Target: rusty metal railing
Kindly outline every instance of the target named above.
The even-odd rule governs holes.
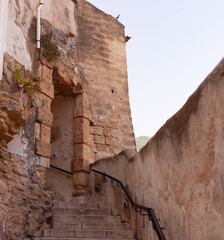
[[[92,169],[92,171],[103,176],[103,177],[107,177],[116,182],[117,182],[118,186],[122,187],[121,188],[124,192],[131,204],[133,209],[135,209],[135,211],[140,213],[140,215],[148,215],[150,221],[152,221],[153,227],[155,230],[157,234],[159,240],[166,240],[166,239],[161,228],[155,213],[153,209],[135,203],[132,198],[131,196],[126,189],[121,181],[105,173],[101,172],[97,170]]]

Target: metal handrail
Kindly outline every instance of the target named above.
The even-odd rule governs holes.
[[[50,165],[50,167],[62,172],[67,173],[65,174],[73,175],[73,173],[68,171],[52,165]]]
[[[132,208],[134,208],[136,212],[140,212],[141,215],[148,215],[150,221],[152,221],[153,226],[156,232],[159,239],[160,240],[166,240],[166,239],[160,226],[157,218],[153,209],[151,208],[146,207],[135,203],[126,189],[121,181],[105,173],[101,172],[97,170],[92,169],[93,172],[100,174],[113,180],[120,186],[125,193],[132,206]],[[146,212],[148,214],[144,214],[142,211]]]

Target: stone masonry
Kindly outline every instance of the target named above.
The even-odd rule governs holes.
[[[77,12],[78,32],[80,50],[79,54],[80,60],[80,65],[83,69],[83,74],[88,83],[88,88],[90,105],[90,109],[92,113],[91,133],[94,137],[95,146],[94,151],[97,159],[110,156],[117,153],[126,148],[131,148],[135,149],[135,141],[133,131],[128,94],[127,71],[126,58],[124,26],[111,16],[104,13],[86,1],[80,1]]]
[[[50,62],[43,57],[43,47],[40,51],[36,51],[36,29],[38,1],[9,0],[7,50],[4,55],[3,79],[0,83],[0,145],[2,154],[0,160],[0,196],[2,200],[0,214],[0,236],[4,239],[25,239],[39,233],[44,225],[51,224],[51,217],[50,213],[52,196],[57,199],[71,201],[76,196],[89,193],[89,180],[90,164],[103,157],[112,156],[127,148],[135,149],[135,143],[128,94],[127,70],[126,61],[124,26],[111,16],[106,14],[84,0],[77,1],[67,0],[52,0],[44,1],[44,5],[41,11],[41,36],[50,36],[60,51],[60,58],[54,62]],[[15,74],[23,64],[24,68],[21,74],[23,78],[38,79],[39,87],[35,97],[28,97],[23,88],[16,83]],[[71,178],[49,168],[51,164],[74,173]],[[57,114],[57,99],[64,99],[64,108],[60,110],[64,114]],[[68,145],[66,139],[70,139]],[[10,199],[10,204],[6,203]]]

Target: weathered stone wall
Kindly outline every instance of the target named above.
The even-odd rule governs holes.
[[[45,177],[46,167],[49,167],[49,158],[51,154],[49,147],[50,143],[50,137],[46,120],[49,116],[41,118],[39,114],[42,104],[39,98],[32,100],[25,94],[22,88],[19,88],[15,82],[14,75],[16,71],[16,66],[20,64],[12,57],[5,55],[4,64],[4,73],[3,80],[0,85],[0,111],[1,127],[0,150],[0,191],[1,205],[0,209],[1,235],[2,239],[24,239],[33,235],[40,234],[42,226],[46,226],[46,221],[50,224],[52,200],[52,194],[46,190]],[[24,70],[22,74],[26,77],[31,77],[29,72]],[[40,69],[40,76],[44,72]],[[43,93],[38,93],[40,98]]]
[[[2,188],[1,198],[3,199],[2,207],[0,211],[0,228],[6,239],[19,239],[31,235],[36,235],[46,219],[44,212],[49,210],[48,200],[50,196],[46,189],[46,184],[54,193],[54,198],[71,201],[74,196],[88,193],[88,176],[90,163],[104,156],[110,156],[128,147],[135,148],[135,146],[128,95],[127,72],[125,50],[124,27],[115,19],[100,11],[84,0],[80,0],[78,4],[71,0],[52,0],[44,1],[44,5],[41,11],[41,35],[52,35],[52,41],[57,45],[61,55],[57,61],[51,63],[43,57],[43,49],[39,52],[36,48],[36,18],[39,1],[19,0],[10,0],[9,5],[9,14],[7,40],[7,51],[4,57],[3,79],[0,83],[0,145],[5,154],[1,159],[0,164],[4,165],[0,172]],[[39,80],[39,89],[35,98],[31,99],[25,94],[24,89],[14,80],[17,67],[25,66],[22,75],[31,79],[35,78]],[[63,111],[59,114],[56,113],[52,101],[57,99],[65,98],[70,100],[69,114],[64,112],[66,103],[61,102]],[[53,141],[55,135],[53,119],[57,119],[60,115],[59,132],[66,138],[57,144]],[[51,163],[74,173],[74,176],[69,178],[55,170],[48,170]],[[66,149],[61,148],[67,140],[66,133],[67,120],[71,130],[68,134],[69,144]],[[34,218],[33,223],[23,227],[30,218]],[[91,28],[88,21],[92,19],[96,20]],[[13,205],[7,204],[10,195]],[[24,174],[16,174],[19,167]],[[63,114],[70,119],[63,119]],[[33,197],[38,204],[33,202]]]
[[[96,159],[113,155],[118,153],[125,148],[131,148],[135,149],[135,141],[132,124],[128,93],[127,70],[125,43],[124,26],[113,17],[104,13],[86,1],[79,1],[77,22],[78,24],[79,51],[80,65],[83,70],[83,74],[88,83],[88,90],[90,106],[92,117],[91,132],[94,138]]]
[[[86,117],[90,119],[91,125],[90,131],[94,140],[91,144],[94,149],[95,157],[90,162],[105,156],[111,156],[118,153],[125,148],[135,148],[135,141],[133,131],[129,101],[128,93],[127,70],[125,44],[124,26],[111,16],[106,14],[84,0],[79,1],[77,5],[71,0],[55,1],[49,0],[44,3],[41,13],[42,18],[41,23],[42,35],[48,34],[52,33],[53,39],[57,44],[62,54],[57,67],[62,67],[65,71],[63,77],[67,78],[68,73],[73,82],[81,81],[74,75],[77,75],[83,79],[87,85],[86,89],[87,99],[85,100],[86,106],[90,110]],[[36,49],[36,14],[38,5],[38,1],[18,1],[12,0],[9,5],[8,44],[7,53],[12,56],[21,64],[25,65],[26,68],[36,72],[38,67],[37,59],[39,59],[39,55]],[[44,82],[42,88],[49,87]]]
[[[38,57],[36,49],[36,24],[37,8],[39,4],[39,1],[19,0],[10,0],[9,7],[8,31],[7,42],[7,53],[12,56],[21,64],[25,65],[25,67],[33,70],[35,64]],[[73,2],[69,0],[48,0],[44,2],[44,6],[41,11],[41,16],[44,20],[49,22],[57,29],[63,32],[68,35],[76,35],[77,29],[76,22],[74,16],[74,12],[75,6]]]
[[[125,152],[112,159],[101,160],[94,164],[93,168],[103,171],[121,180],[128,186],[131,191],[133,199],[140,204],[153,208],[160,219],[160,225],[166,229],[164,232],[167,239],[205,240],[221,240],[224,236],[224,211],[224,160],[224,152],[223,148],[224,142],[224,79],[223,75],[224,67],[224,59],[219,64],[188,100],[181,110],[174,115],[156,134],[138,154],[131,152]],[[99,177],[92,174],[92,182],[101,181],[102,191],[98,194],[93,194],[101,204],[108,205],[113,204],[115,214],[119,213],[125,216],[123,207],[118,208],[118,190],[114,187],[110,187],[110,182],[104,183]],[[136,236],[140,239],[157,239],[154,231],[146,217],[138,216],[132,214],[131,220],[136,230]]]
[[[8,54],[21,64],[25,65],[26,69],[30,69],[36,76],[40,77],[40,92],[42,93],[40,97],[41,103],[38,112],[38,116],[47,111],[50,116],[49,107],[54,96],[59,95],[73,97],[75,100],[74,123],[75,127],[74,134],[74,172],[89,172],[89,164],[102,157],[111,156],[126,148],[135,148],[135,141],[133,131],[128,94],[127,69],[126,60],[124,26],[111,16],[104,13],[96,8],[85,0],[81,0],[76,5],[74,1],[69,0],[59,1],[46,1],[41,11],[41,35],[47,35],[52,34],[52,38],[59,48],[61,55],[60,59],[52,64],[47,63],[42,57],[41,61],[42,65],[37,61],[40,57],[36,47],[36,14],[38,2],[20,1],[11,1],[9,5],[9,15]],[[46,131],[50,134],[51,120],[47,124]],[[49,157],[50,147],[49,145],[44,157]],[[43,146],[43,142],[39,141],[38,146]]]
[[[16,155],[9,153],[6,148],[0,146],[0,239],[4,240],[13,239],[24,239],[29,238],[34,235],[40,234],[43,227],[50,227],[52,215],[51,209],[52,207],[52,196],[51,192],[47,191],[45,187],[45,168],[35,165],[32,161],[28,162],[24,159]]]

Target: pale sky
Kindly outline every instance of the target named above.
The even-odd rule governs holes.
[[[189,97],[223,57],[224,51],[224,0],[135,0],[88,0],[93,4],[105,12],[115,17],[120,14],[119,21],[125,25],[125,33],[133,38],[127,44],[127,56],[128,72],[129,90],[133,123],[136,137],[144,135],[152,137],[166,121],[176,113],[183,105]]]

